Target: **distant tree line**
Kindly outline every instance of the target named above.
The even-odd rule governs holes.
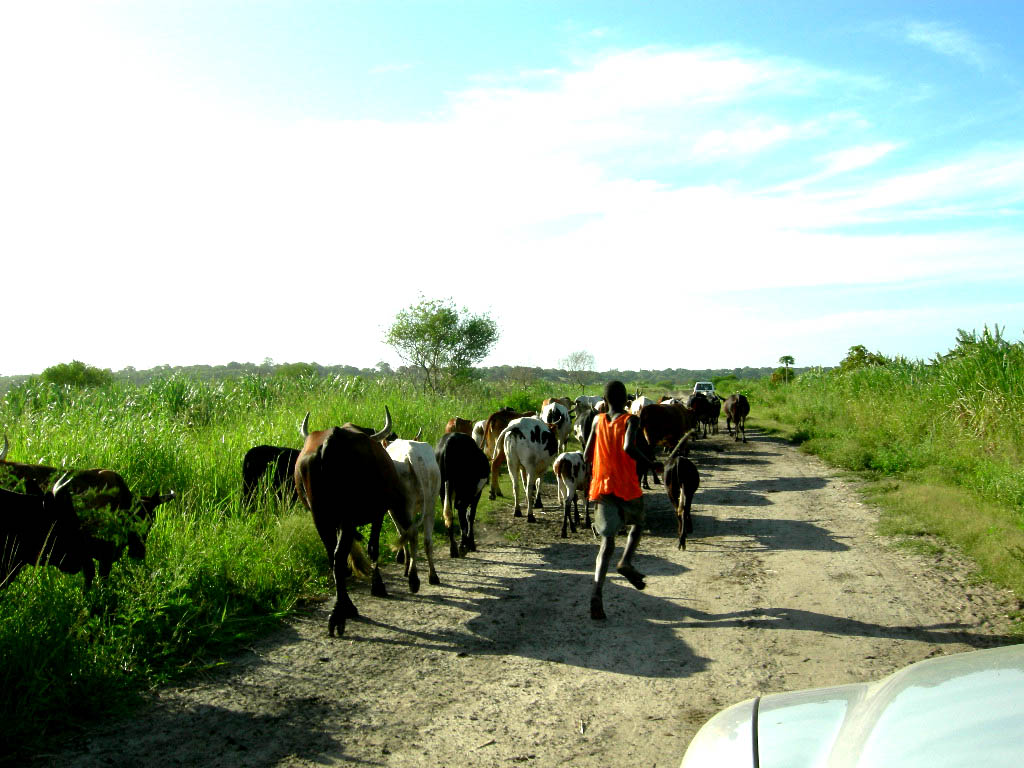
[[[298,378],[303,377],[361,376],[372,379],[397,377],[418,382],[423,373],[414,366],[392,367],[384,361],[369,369],[348,365],[322,365],[315,362],[281,363],[266,360],[262,363],[241,363],[233,361],[225,365],[158,366],[141,370],[130,366],[118,371],[94,368],[78,361],[54,366],[39,375],[0,376],[0,393],[35,378],[61,385],[74,386],[103,386],[118,382],[128,382],[141,386],[177,374],[200,380],[213,381],[249,376]],[[587,373],[581,382],[595,391],[610,379],[619,379],[630,385],[670,390],[680,388],[697,380],[715,381],[730,378],[742,380],[770,377],[776,369],[769,367],[742,367],[729,369],[616,369]],[[528,386],[539,381],[549,382],[565,389],[578,391],[581,384],[580,372],[557,368],[502,365],[471,368],[468,379],[492,382],[506,382]],[[795,377],[808,368],[789,368],[789,375]]]

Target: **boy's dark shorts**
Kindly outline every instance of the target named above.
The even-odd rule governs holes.
[[[624,525],[637,525],[642,528],[645,523],[644,501],[643,496],[627,501],[613,495],[603,495],[598,498],[596,505],[594,528],[599,536],[615,536]]]

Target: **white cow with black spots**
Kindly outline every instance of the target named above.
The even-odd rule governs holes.
[[[572,424],[568,407],[560,402],[550,402],[542,407],[540,418],[555,430],[559,452],[564,451],[569,437],[572,431]]]
[[[512,484],[515,506],[514,517],[522,517],[518,484],[523,483],[527,500],[528,522],[537,522],[532,509],[541,507],[540,486],[543,475],[552,464],[557,453],[558,437],[549,425],[540,419],[533,417],[521,417],[511,421],[499,435],[496,441],[494,459],[503,451],[507,460]]]

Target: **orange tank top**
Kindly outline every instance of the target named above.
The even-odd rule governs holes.
[[[623,449],[624,441],[629,415],[624,414],[610,422],[607,414],[599,414],[595,419],[593,426],[595,443],[594,447],[590,499],[595,502],[601,495],[613,495],[626,501],[636,499],[642,496],[642,491],[636,471],[636,462]]]

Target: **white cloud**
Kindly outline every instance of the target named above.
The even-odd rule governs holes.
[[[983,70],[988,68],[990,60],[987,50],[970,35],[949,25],[936,22],[912,22],[907,25],[906,37],[909,42],[926,47],[939,54],[964,61],[976,69]]]

